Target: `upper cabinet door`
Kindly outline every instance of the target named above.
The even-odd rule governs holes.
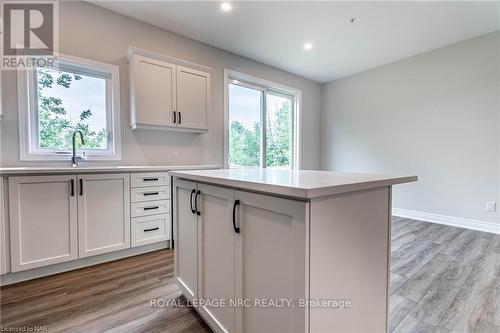
[[[178,122],[179,127],[204,131],[208,131],[208,115],[210,108],[210,74],[205,72],[199,71],[181,66],[177,66],[177,113],[179,117]]]
[[[80,258],[106,253],[128,248],[130,247],[130,197],[129,174],[104,174],[100,175],[78,175],[78,210],[79,254]]]
[[[132,107],[131,124],[132,128],[143,125],[156,126],[176,126],[176,117],[175,113],[176,97],[176,76],[175,65],[165,62],[137,55],[133,56],[133,65],[131,68],[131,85]]]
[[[77,239],[77,217],[76,176],[72,175],[58,176],[10,177],[9,182],[10,238],[11,246],[11,267],[13,272],[69,261],[78,258]]]

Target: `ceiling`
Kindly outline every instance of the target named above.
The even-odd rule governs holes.
[[[362,71],[500,29],[500,2],[351,2],[273,1],[232,2],[232,11],[225,13],[221,11],[219,1],[190,2],[152,1],[92,1],[94,4],[202,42],[311,79],[320,82],[330,81]],[[307,42],[312,43],[312,50],[306,51],[302,46]],[[356,17],[355,23],[349,22]]]

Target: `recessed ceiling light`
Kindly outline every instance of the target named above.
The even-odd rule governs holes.
[[[223,12],[227,12],[231,11],[232,7],[231,3],[229,2],[222,2],[220,6],[220,7]]]
[[[306,42],[303,46],[304,50],[311,50],[313,48],[313,44],[310,42]]]

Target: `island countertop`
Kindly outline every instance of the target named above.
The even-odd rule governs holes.
[[[355,173],[326,171],[304,170],[276,169],[266,168],[268,169],[230,169],[208,170],[174,171],[170,171],[171,176],[211,184],[252,191],[308,200],[313,198],[388,186],[397,184],[417,181],[417,176],[396,176],[381,174]]]

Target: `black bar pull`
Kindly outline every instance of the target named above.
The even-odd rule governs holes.
[[[175,124],[177,122],[176,111],[173,111],[173,119],[174,117],[173,123]]]
[[[143,178],[143,181],[147,182],[148,181],[157,181],[160,179],[158,178]]]
[[[81,177],[79,180],[79,195],[82,196],[83,194],[83,180]]]
[[[181,124],[182,119],[181,114],[181,112],[178,112],[178,117],[179,119],[178,124]]]
[[[195,214],[196,212],[194,208],[193,207],[193,202],[192,204],[193,197],[193,193],[194,195],[196,191],[194,188],[191,192],[190,197],[190,208],[192,213]]]
[[[74,194],[74,181],[72,178],[70,181],[70,186],[71,190],[70,190],[71,192],[70,194],[73,198]]]
[[[145,196],[158,195],[159,195],[159,192],[147,192],[142,194]]]
[[[198,210],[198,206],[197,201],[198,203],[198,197],[201,193],[201,192],[199,189],[196,193],[195,200],[194,198],[195,206],[195,210],[197,215],[201,215],[201,211]]]
[[[233,211],[233,226],[235,233],[240,233],[240,228],[236,226],[236,207],[240,205],[240,201],[239,200],[235,200],[234,202]]]
[[[152,210],[159,209],[159,206],[153,206],[149,207],[144,207],[143,210]]]
[[[154,227],[156,228],[144,229],[144,232],[149,232],[159,230],[159,227]]]

